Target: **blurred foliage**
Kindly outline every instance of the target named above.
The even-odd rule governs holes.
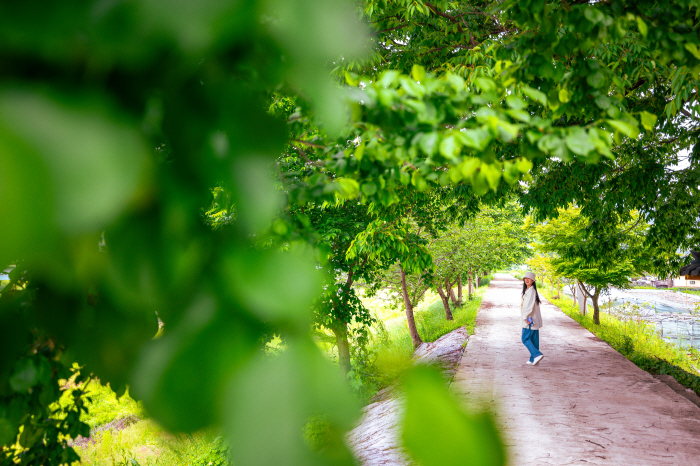
[[[475,414],[465,412],[459,401],[448,394],[444,381],[439,372],[433,369],[418,365],[405,375],[403,385],[406,397],[406,404],[402,435],[405,446],[411,456],[425,466],[461,465],[468,461],[472,464],[499,466],[505,464],[506,460],[502,441],[491,416],[486,413]]]
[[[353,19],[352,7],[342,1],[207,2],[194,4],[178,0],[125,2],[5,2],[0,5],[0,222],[3,233],[0,263],[14,265],[10,283],[0,296],[0,415],[4,445],[11,445],[23,425],[18,446],[2,448],[2,463],[59,464],[77,459],[58,432],[73,438],[87,431],[77,418],[81,405],[54,427],[46,409],[59,398],[58,378],[67,378],[66,368],[77,360],[86,374],[93,372],[121,393],[128,381],[153,418],[173,431],[191,431],[213,424],[225,425],[234,440],[236,461],[248,464],[307,464],[330,456],[335,465],[350,456],[341,442],[319,455],[307,447],[301,433],[308,417],[318,412],[327,413],[335,428],[346,429],[356,416],[355,403],[341,376],[313,345],[309,331],[311,301],[320,293],[321,277],[307,243],[291,243],[284,253],[254,247],[257,238],[283,204],[268,169],[285,147],[286,126],[266,112],[270,89],[283,88],[304,94],[329,132],[340,126],[339,93],[325,70],[326,63],[340,56],[354,57],[361,53],[364,28]],[[215,185],[228,188],[218,208],[235,205],[235,222],[214,232],[200,219]],[[260,352],[274,333],[284,335],[287,352],[268,360]],[[156,313],[166,326],[162,338],[151,340],[159,328]],[[261,450],[280,457],[278,461],[260,454]],[[268,398],[266,390],[282,390]]]

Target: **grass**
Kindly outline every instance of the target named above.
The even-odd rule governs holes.
[[[697,367],[700,366],[700,355],[697,350],[691,350],[687,352],[677,346],[662,339],[658,333],[654,324],[647,323],[632,312],[626,315],[616,316],[600,312],[600,326],[593,324],[592,311],[585,315],[581,315],[577,306],[568,296],[557,299],[552,299],[552,290],[548,287],[543,287],[540,291],[544,297],[581,325],[593,333],[642,369],[653,374],[666,374],[671,375],[681,384],[700,394],[700,379]]]
[[[700,295],[700,289],[694,289],[682,287],[673,287],[669,289],[687,294]]]
[[[374,388],[375,392],[393,383],[403,370],[410,366],[414,349],[408,328],[403,308],[396,309],[386,305],[378,305],[370,300],[366,305],[377,319],[377,323],[373,326],[371,339],[367,349],[372,360],[364,375]],[[432,342],[444,335],[462,326],[466,326],[469,334],[473,333],[476,315],[489,280],[482,280],[482,286],[472,296],[472,301],[467,301],[460,307],[451,307],[454,320],[446,321],[443,303],[437,295],[428,293],[421,304],[413,311],[418,332],[424,342]]]
[[[81,457],[80,465],[89,466],[177,466],[181,465],[196,466],[228,466],[230,462],[228,456],[228,447],[223,439],[214,432],[202,432],[190,435],[173,435],[166,432],[150,419],[136,423],[119,432],[103,431],[95,443],[76,450]]]

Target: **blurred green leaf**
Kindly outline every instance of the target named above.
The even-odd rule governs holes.
[[[292,340],[284,353],[272,358],[258,357],[245,367],[237,377],[231,380],[226,397],[227,428],[231,444],[232,455],[236,464],[257,465],[286,464],[315,464],[319,459],[303,439],[303,430],[309,418],[321,414],[327,419],[332,430],[339,432],[349,428],[359,413],[358,407],[338,370],[325,360],[310,340]],[[323,453],[335,464],[355,464],[344,442],[340,441]]]
[[[654,114],[645,111],[641,111],[641,121],[644,128],[650,131],[652,131],[657,121],[657,116]]]
[[[447,466],[468,464],[474,466],[503,466],[506,460],[504,448],[491,415],[485,413],[479,414],[468,414],[456,399],[448,392],[444,380],[436,369],[423,366],[417,366],[404,376],[402,385],[406,398],[405,414],[401,425],[403,444],[413,459],[423,466]]]

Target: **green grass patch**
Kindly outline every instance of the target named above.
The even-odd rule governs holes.
[[[700,365],[700,358],[697,350],[685,350],[662,339],[658,333],[655,325],[634,317],[621,319],[601,311],[600,316],[601,325],[594,325],[591,308],[586,316],[580,314],[577,304],[570,298],[565,296],[559,299],[553,299],[551,289],[543,287],[540,291],[543,296],[569,316],[608,344],[642,369],[653,374],[664,374],[671,375],[681,384],[700,394],[700,377],[697,369]]]
[[[700,289],[696,289],[680,287],[673,287],[669,289],[676,291],[688,294],[696,295],[700,295]]]
[[[151,420],[144,420],[117,432],[108,430],[100,433],[97,443],[76,449],[81,458],[80,464],[86,466],[178,466],[182,465],[195,466],[228,466],[230,462],[228,454],[228,446],[221,436],[214,432],[203,432],[185,435],[173,435],[166,432]]]
[[[367,349],[370,356],[370,362],[363,370],[363,377],[367,384],[374,387],[373,395],[377,391],[393,383],[402,372],[412,364],[412,357],[414,350],[403,307],[393,311],[386,308],[376,309],[370,305],[370,309],[377,318],[377,323],[373,326],[371,340]],[[414,310],[414,316],[419,335],[424,342],[432,342],[444,335],[462,326],[466,327],[469,334],[473,333],[476,315],[482,299],[486,286],[482,286],[472,296],[472,301],[467,301],[460,307],[451,307],[454,320],[450,321],[446,320],[444,307],[441,300],[434,295],[428,294],[422,303]],[[382,316],[390,318],[382,320]]]
[[[85,392],[84,398],[88,400],[86,404],[88,412],[81,414],[81,421],[85,422],[91,429],[91,430],[115,420],[125,418],[134,415],[144,418],[144,411],[142,405],[129,396],[128,390],[122,397],[118,398],[108,385],[102,385],[98,379],[91,379],[84,388]],[[71,393],[71,390],[65,390],[57,403],[61,406],[65,406],[73,402]]]

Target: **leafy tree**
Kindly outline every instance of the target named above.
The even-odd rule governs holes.
[[[647,225],[635,219],[624,225],[622,229],[616,232],[615,240],[623,246],[606,256],[604,260],[594,257],[587,257],[581,254],[570,255],[570,250],[579,250],[582,243],[588,243],[585,248],[596,248],[596,243],[586,236],[587,218],[581,214],[581,208],[570,207],[566,210],[560,209],[558,218],[532,226],[539,243],[537,248],[554,256],[551,262],[557,275],[576,280],[581,286],[587,296],[591,298],[594,310],[593,319],[596,324],[600,325],[598,300],[601,292],[611,286],[623,288],[629,286],[630,278],[640,271],[649,263],[649,259],[643,247],[643,238]],[[598,238],[601,245],[613,240],[609,238]]]
[[[559,275],[554,265],[552,256],[544,254],[545,255],[539,254],[525,261],[529,268],[531,270],[544,281],[545,279],[549,279],[551,285],[559,294]]]

